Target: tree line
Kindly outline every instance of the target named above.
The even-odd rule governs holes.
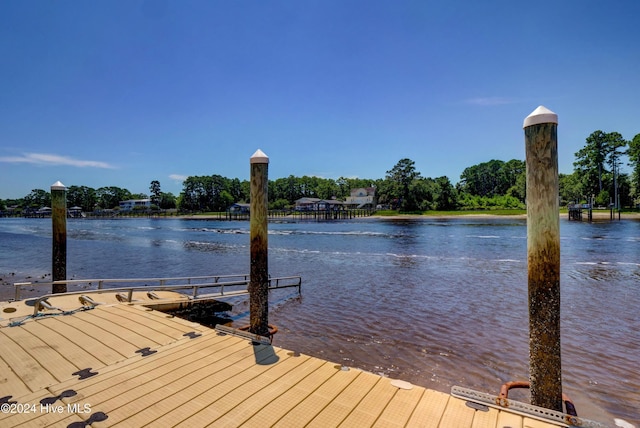
[[[370,179],[341,177],[333,179],[310,176],[291,176],[268,181],[270,209],[292,208],[296,200],[305,197],[345,200],[354,188],[375,187],[377,203],[385,208],[407,212],[434,210],[464,210],[525,208],[526,196],[526,166],[524,161],[515,159],[504,161],[495,159],[465,168],[455,186],[447,176],[433,178],[424,176],[416,169],[414,160],[403,158],[387,171],[384,178]],[[598,130],[587,137],[584,147],[576,152],[573,174],[559,174],[560,196],[561,204],[594,202],[599,207],[618,202],[618,207],[632,208],[640,197],[640,133],[628,142],[617,132],[606,133]],[[150,194],[133,194],[126,189],[115,187],[103,187],[96,189],[85,186],[69,186],[67,193],[68,207],[76,206],[87,212],[104,209],[117,209],[120,201],[132,199],[151,199],[153,209],[177,209],[183,212],[224,212],[231,204],[249,202],[249,181],[215,175],[207,176],[190,176],[183,183],[183,190],[177,197],[169,192],[162,192],[160,183],[157,179],[150,183]],[[40,189],[35,189],[23,198],[16,200],[0,200],[0,211],[14,206],[26,210],[50,206],[50,193]],[[626,165],[631,167],[631,175],[621,171],[626,159]]]

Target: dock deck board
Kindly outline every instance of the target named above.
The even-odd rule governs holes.
[[[212,329],[139,306],[116,304],[64,315],[27,319],[21,325],[0,327],[0,398],[32,407],[38,411],[19,414],[0,413],[0,426],[67,426],[73,422],[86,421],[97,427],[179,426],[186,427],[279,427],[468,427],[481,428],[516,427],[548,428],[558,425],[528,418],[492,408],[482,411],[467,406],[465,400],[417,386],[405,389],[393,385],[390,379],[356,369],[347,369],[338,364],[268,345],[254,345],[245,339],[219,333]],[[52,400],[61,410],[53,413],[40,408],[42,399]],[[83,380],[74,372],[89,367],[94,375]],[[93,419],[102,411],[108,419],[98,422]],[[147,346],[152,352],[146,356],[136,351]]]

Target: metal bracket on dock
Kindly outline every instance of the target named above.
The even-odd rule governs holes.
[[[592,421],[580,418],[560,412],[509,399],[505,399],[498,396],[469,389],[457,386],[453,386],[450,394],[454,397],[473,402],[483,404],[487,406],[508,411],[523,416],[548,422],[549,421],[570,426],[578,426],[588,428],[605,428],[605,425]]]
[[[219,324],[215,326],[215,330],[221,334],[228,334],[237,337],[250,340],[250,341],[264,345],[271,345],[271,340],[267,337],[262,336],[248,332],[250,331],[241,330],[223,325]]]
[[[82,295],[79,297],[79,301],[84,305],[82,306],[89,306],[94,307],[100,305],[105,303],[103,303],[94,301],[92,298],[86,295]]]

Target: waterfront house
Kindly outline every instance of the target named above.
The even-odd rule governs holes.
[[[364,188],[357,188],[351,189],[350,196],[345,199],[344,206],[351,208],[372,208],[376,206],[376,197],[375,193],[376,189],[375,187],[366,187]]]
[[[250,213],[250,204],[246,203],[235,203],[229,207],[228,211],[233,214],[246,214]]]
[[[332,211],[339,210],[344,208],[343,202],[338,200],[334,198],[330,199],[324,199],[304,197],[299,199],[295,201],[295,211]]]
[[[318,202],[321,200],[318,198],[303,197],[295,201],[295,211],[314,211],[318,209]]]
[[[120,211],[126,212],[131,211],[135,209],[144,209],[149,210],[151,207],[151,199],[135,199],[133,200],[120,201],[119,204]]]
[[[330,199],[332,200],[319,200],[317,204],[317,209],[323,211],[336,211],[342,209],[343,209],[343,202],[335,199]]]

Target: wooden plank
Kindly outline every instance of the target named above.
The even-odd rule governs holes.
[[[557,428],[558,426],[557,424],[549,423],[551,422],[546,422],[539,420],[526,417],[524,417],[523,420],[523,424],[522,424],[524,428]]]
[[[346,427],[365,426],[373,426],[384,409],[387,402],[390,401],[398,389],[390,385],[389,380],[381,377],[375,385],[363,399],[359,404],[349,415],[340,426]]]
[[[157,353],[150,356],[142,358],[133,357],[123,364],[118,366],[117,370],[107,371],[76,385],[70,382],[64,387],[72,387],[85,396],[91,396],[94,403],[98,405],[109,401],[108,410],[117,409],[122,403],[123,397],[130,393],[132,396],[149,394],[165,385],[172,384],[171,388],[175,390],[179,389],[181,383],[189,383],[189,376],[199,379],[203,376],[197,372],[210,365],[216,363],[229,365],[233,363],[232,353],[242,350],[242,344],[235,344],[231,347],[219,347],[222,349],[215,351],[211,351],[206,355],[199,352],[192,347],[185,349],[176,348],[174,352]],[[230,361],[224,361],[227,357]]]
[[[40,365],[40,363],[11,338],[16,336],[15,332],[10,331],[14,329],[20,329],[20,327],[10,327],[0,329],[0,349],[2,349],[2,358],[11,369],[32,392],[55,383],[56,380],[50,372]],[[10,390],[6,395],[15,395]]]
[[[520,427],[522,422],[520,418],[514,422],[509,420],[505,420],[501,423],[498,422],[500,413],[497,409],[493,408],[489,408],[486,410],[478,410],[475,412],[472,424],[472,428],[481,428],[508,427],[515,428]]]
[[[281,419],[273,426],[287,427],[304,426],[307,424],[318,414],[337,396],[352,382],[363,372],[356,370],[342,371],[338,365],[335,369],[335,374],[325,381],[311,388],[315,388],[312,393],[306,396],[296,407],[292,409]]]
[[[96,358],[83,347],[79,346],[68,338],[50,327],[52,323],[45,323],[44,320],[25,323],[21,328],[37,337],[46,338],[46,343],[53,349],[57,351],[65,359],[70,362],[79,369],[90,367],[95,368],[102,366],[104,363]]]
[[[184,418],[174,426],[192,427],[190,426],[206,426],[210,421],[218,418],[224,414],[224,409],[228,409],[229,401],[226,397],[229,395],[235,394],[236,390],[246,394],[247,388],[252,392],[256,391],[256,387],[261,381],[258,376],[266,370],[270,370],[275,365],[263,366],[256,364],[257,359],[251,362],[250,358],[246,358],[242,361],[243,369],[213,387],[194,397],[193,403],[201,409],[191,413],[188,418]],[[282,364],[282,361],[287,361],[289,358],[284,351],[280,350],[278,354],[283,360],[277,365]],[[236,401],[231,406],[241,404]],[[298,364],[297,360],[294,364]]]
[[[13,413],[0,412],[0,426],[5,427],[18,427],[29,428],[39,426],[57,426],[64,427],[73,422],[82,422],[81,416],[73,412],[74,409],[70,408],[61,400],[57,400],[48,406],[44,403],[40,403],[42,399],[55,397],[50,391],[45,389],[25,395],[14,401],[21,404],[21,407],[15,408]]]
[[[152,310],[146,307],[138,305],[131,306],[127,305],[122,305],[122,308],[128,311],[141,311],[146,323],[150,319],[171,327],[184,333],[192,331],[199,331],[199,332],[212,330],[210,328],[195,322],[186,320],[169,314],[154,310]],[[120,305],[115,305],[114,308],[120,308]]]
[[[465,404],[465,401],[451,396],[447,403],[447,406],[440,422],[440,426],[445,427],[454,427],[458,426],[462,427],[471,426],[476,411]]]
[[[106,365],[123,359],[125,355],[119,352],[119,348],[112,348],[106,343],[94,337],[91,333],[97,329],[92,329],[89,325],[87,329],[83,329],[83,323],[76,320],[76,322],[68,322],[72,318],[64,317],[41,318],[37,322],[48,327],[48,328],[57,332],[71,342],[82,348],[94,358],[102,363],[95,366],[85,366],[88,367],[97,367]]]
[[[27,329],[22,326],[3,329],[4,335],[12,340],[19,346],[39,365],[47,371],[54,377],[55,381],[60,381],[71,377],[72,373],[80,368],[70,362],[49,343],[36,336]],[[43,388],[52,383],[44,383],[39,387]],[[46,340],[50,340],[47,336]]]
[[[51,387],[53,393],[58,393],[69,388],[89,388],[93,385],[108,381],[111,377],[119,377],[112,382],[117,383],[126,379],[131,376],[130,373],[150,370],[147,366],[151,365],[151,368],[172,364],[183,359],[187,358],[191,355],[196,359],[204,357],[203,349],[214,347],[223,351],[231,342],[227,342],[210,334],[209,335],[203,334],[202,336],[192,340],[185,339],[160,348],[153,359],[136,355],[125,360],[109,366],[104,367],[99,370],[100,376],[94,376],[81,381],[82,385],[78,386],[78,379],[74,378]],[[99,387],[96,391],[100,391]]]
[[[502,411],[500,411],[497,417],[497,423],[490,428],[497,427],[523,428],[523,417],[519,415],[514,414]],[[486,427],[489,428],[489,425],[478,425],[478,428],[482,428]],[[474,423],[473,428],[476,428],[475,421],[474,417]]]
[[[0,426],[5,427],[14,426],[34,420],[42,415],[40,404],[40,400],[53,394],[46,390],[40,390],[36,392],[31,392],[19,397],[12,397],[9,401],[28,407],[26,408],[20,407],[21,413],[17,407],[8,411],[4,411],[0,412]]]
[[[302,401],[320,384],[324,381],[337,373],[334,364],[315,358],[308,358],[301,370],[305,371],[306,375],[289,388],[274,395],[267,405],[266,405],[245,422],[249,426],[272,426],[282,418]]]
[[[363,372],[342,391],[317,415],[314,418],[307,426],[320,428],[338,426],[351,412],[357,405],[375,385],[380,380],[376,376]]]
[[[31,390],[25,382],[19,377],[11,366],[3,359],[4,349],[4,337],[0,337],[0,346],[2,350],[0,353],[0,397],[10,396],[11,397],[19,397],[29,393]]]
[[[201,409],[201,404],[194,404],[195,398],[255,363],[250,345],[242,341],[230,341],[232,345],[221,350],[209,349],[209,357],[204,358],[194,353],[178,359],[170,366],[156,366],[156,354],[147,358],[153,363],[138,367],[129,366],[123,371],[118,371],[117,376],[110,376],[107,381],[93,384],[91,390],[81,389],[83,394],[91,397],[92,401],[100,403],[101,408],[117,421],[122,421],[122,426],[140,426],[162,417],[165,422],[167,413],[179,414],[178,422],[188,417]],[[131,382],[127,379],[133,375],[135,379]],[[168,423],[170,427],[176,423]],[[226,338],[216,338],[221,341]]]
[[[450,396],[449,394],[427,389],[424,392],[420,400],[417,404],[406,426],[417,427],[437,427],[443,414]]]
[[[108,309],[99,307],[93,310],[78,314],[84,316],[88,322],[99,323],[95,318],[103,319],[110,323],[109,331],[126,340],[133,344],[138,344],[142,347],[147,347],[155,348],[159,345],[165,344],[174,341],[172,337],[154,330],[145,323],[136,322],[131,319],[131,314],[117,309],[117,305]]]
[[[194,329],[176,322],[167,322],[166,314],[162,317],[149,316],[149,314],[156,312],[148,308],[139,306],[119,305],[115,305],[111,312],[122,316],[130,322],[125,323],[128,325],[132,322],[139,325],[143,325],[149,328],[154,336],[163,335],[171,339],[180,337],[185,333]],[[140,333],[144,334],[144,330],[140,330]],[[98,315],[100,312],[96,312]]]
[[[6,427],[19,428],[46,427],[66,427],[70,424],[76,422],[82,422],[83,420],[77,413],[69,412],[65,408],[60,412],[53,412],[53,411],[37,413],[37,418],[33,419],[28,418],[26,414],[15,415],[15,418],[6,419]]]
[[[405,427],[407,424],[415,408],[423,395],[423,389],[415,386],[411,390],[399,389],[388,404],[385,409],[376,422],[374,426],[379,427]]]
[[[299,357],[287,359],[285,362],[296,365],[291,368],[287,369],[288,364],[277,363],[280,367],[267,371],[268,375],[261,376],[264,381],[263,386],[254,394],[243,397],[239,397],[241,405],[230,408],[223,416],[211,424],[215,426],[237,426],[241,424],[249,426],[266,426],[264,421],[260,418],[252,419],[258,413],[265,409],[270,409],[274,399],[278,398],[288,391],[296,384],[308,377],[310,373],[315,371],[323,362],[307,356],[299,356]],[[288,402],[288,409],[292,408],[291,402]],[[277,379],[269,379],[273,376],[277,376]],[[214,405],[218,408],[218,401]],[[251,418],[252,422],[248,422]]]
[[[56,319],[78,330],[81,334],[85,334],[98,340],[101,344],[100,348],[100,353],[106,350],[110,355],[114,350],[123,356],[130,356],[135,355],[135,351],[144,347],[156,344],[141,336],[134,333],[130,330],[121,328],[105,319],[89,315],[91,312],[101,310],[97,308],[92,310],[76,314],[72,316],[66,316],[56,317]],[[101,356],[95,355],[99,358]]]
[[[247,373],[255,373],[255,377],[239,386],[204,408],[193,417],[182,422],[177,426],[190,427],[202,427],[206,426],[225,427],[233,427],[241,425],[244,421],[252,416],[259,410],[268,405],[274,394],[279,394],[286,390],[298,381],[305,372],[304,368],[297,370],[310,357],[301,357],[293,358],[288,356],[272,364],[266,365],[255,365],[247,370]],[[280,353],[285,354],[281,349]]]

